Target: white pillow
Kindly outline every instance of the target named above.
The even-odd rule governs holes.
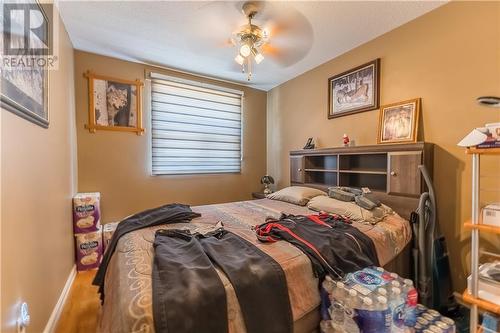
[[[291,186],[270,194],[267,197],[267,198],[291,203],[296,205],[305,206],[309,201],[311,199],[318,196],[327,196],[326,192],[316,189],[308,187],[295,186]]]
[[[388,215],[393,213],[392,209],[382,204],[382,205],[371,210],[367,210],[359,206],[353,202],[347,202],[328,197],[319,196],[310,200],[308,204],[309,209],[321,212],[325,212],[344,216],[355,222],[366,222],[374,224],[378,222]]]

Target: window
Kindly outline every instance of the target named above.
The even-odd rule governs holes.
[[[154,73],[151,73],[152,145],[152,175],[181,174],[223,173],[241,172],[241,142],[242,132],[241,118],[242,92],[196,82],[184,80]]]

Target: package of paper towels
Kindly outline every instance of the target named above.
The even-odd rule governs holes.
[[[74,196],[73,201],[73,225],[74,233],[78,234],[90,232],[94,232],[99,230],[100,220],[100,192],[94,192],[92,193],[79,193]]]

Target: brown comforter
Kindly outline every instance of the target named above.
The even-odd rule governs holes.
[[[298,321],[319,306],[318,280],[314,277],[308,257],[292,245],[284,241],[273,243],[259,243],[250,227],[264,222],[267,216],[279,217],[282,212],[289,214],[304,215],[316,213],[307,208],[283,202],[266,199],[249,201],[192,207],[195,212],[201,213],[202,217],[194,220],[189,224],[175,224],[144,229],[129,233],[121,238],[109,265],[105,281],[105,291],[106,297],[102,309],[99,327],[100,332],[154,332],[152,313],[152,299],[151,276],[153,253],[153,243],[155,230],[163,228],[180,228],[201,229],[210,228],[221,220],[226,228],[253,243],[276,260],[282,267],[286,275],[294,321]],[[388,263],[404,248],[411,238],[411,230],[408,222],[395,214],[387,217],[375,226],[358,223],[353,224],[364,232],[373,240],[381,266]],[[225,286],[228,299],[229,332],[245,332],[242,316],[233,288],[223,273],[218,271]],[[262,306],[266,306],[264,300]]]

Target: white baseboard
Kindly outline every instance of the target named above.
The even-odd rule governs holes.
[[[61,314],[65,303],[69,294],[71,287],[76,276],[76,265],[74,265],[71,270],[57,302],[45,327],[43,333],[53,333],[59,320]]]

